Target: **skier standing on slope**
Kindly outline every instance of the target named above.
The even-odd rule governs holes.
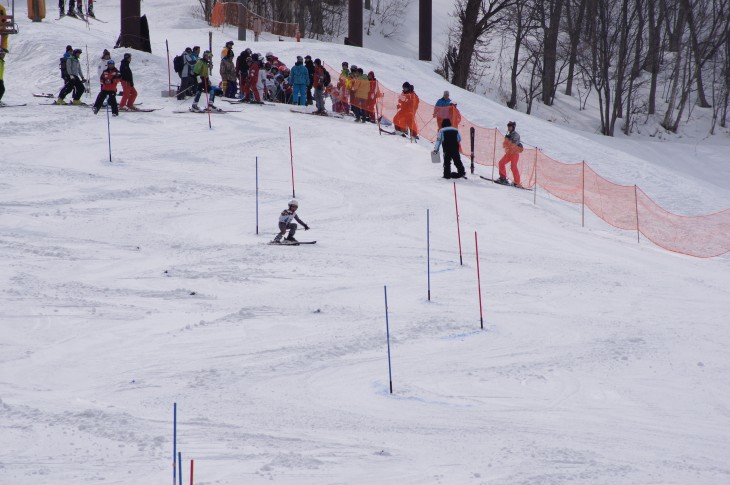
[[[107,99],[107,104],[111,107],[113,116],[118,116],[118,107],[116,99],[117,83],[121,80],[121,75],[116,68],[113,60],[109,60],[107,63],[107,68],[100,77],[102,88],[96,99],[93,109],[94,114],[97,114],[100,109],[105,98]]]
[[[520,183],[520,174],[517,166],[519,158],[519,154],[522,150],[522,145],[520,141],[520,135],[515,131],[516,127],[516,122],[510,120],[507,125],[508,129],[508,133],[505,137],[503,144],[505,154],[500,160],[498,164],[499,168],[499,179],[494,182],[505,185],[510,185],[506,177],[506,164],[510,163],[515,187],[522,187]]]
[[[460,146],[461,138],[460,134],[456,128],[451,126],[451,120],[447,118],[442,121],[442,127],[438,133],[438,138],[434,149],[434,153],[438,152],[440,146],[443,146],[443,178],[447,179],[454,178],[465,178],[465,168],[460,157]],[[457,173],[451,173],[451,163],[452,159],[457,169]]]
[[[137,111],[137,107],[133,105],[137,97],[137,89],[134,87],[133,74],[130,68],[130,64],[133,56],[129,53],[125,53],[120,67],[121,81],[123,91],[123,95],[120,104],[120,109],[132,111]]]
[[[64,98],[68,94],[73,90],[73,104],[82,104],[80,99],[85,91],[84,84],[85,80],[82,74],[79,60],[82,50],[80,49],[74,49],[71,56],[67,58],[65,64],[66,70],[69,80],[61,91],[57,100],[56,103],[61,105],[66,104]],[[64,65],[62,58],[62,66]],[[62,68],[62,75],[63,73],[63,66]]]
[[[215,96],[219,88],[212,86],[209,76],[209,70],[213,67],[212,54],[211,52],[206,50],[201,58],[197,62],[194,68],[194,74],[200,76],[200,81],[197,86],[196,94],[192,105],[191,110],[196,111],[200,111],[198,104],[202,93],[206,90],[209,91],[210,96],[208,101],[208,105],[207,109],[218,110],[213,103],[215,99]]]
[[[297,228],[297,224],[291,221],[295,220],[303,226],[305,230],[309,230],[309,226],[300,219],[296,213],[298,206],[298,201],[295,199],[289,200],[288,209],[283,210],[279,218],[279,233],[273,240],[274,243],[281,243],[281,240],[288,229],[289,231],[289,235],[285,240],[290,243],[297,243],[298,241],[294,238]]]

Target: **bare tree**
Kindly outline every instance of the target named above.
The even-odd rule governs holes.
[[[556,75],[558,38],[560,31],[560,21],[562,13],[563,0],[543,0],[535,3],[535,8],[543,33],[543,51],[542,92],[542,102],[546,105],[552,105],[557,85],[556,81],[557,77]]]
[[[456,19],[456,23],[449,36],[449,45],[447,52],[452,52],[456,47],[456,53],[451,69],[452,76],[451,81],[456,86],[466,88],[470,78],[476,68],[473,64],[474,57],[480,55],[480,49],[484,48],[487,42],[483,38],[487,32],[497,24],[502,22],[505,9],[516,3],[519,0],[457,0],[454,8],[455,10],[453,15]]]
[[[565,9],[565,15],[567,26],[567,31],[570,42],[568,62],[568,72],[566,80],[566,86],[565,93],[568,97],[572,95],[572,88],[574,75],[575,65],[577,57],[578,45],[583,27],[584,18],[587,4],[587,0],[566,0]]]

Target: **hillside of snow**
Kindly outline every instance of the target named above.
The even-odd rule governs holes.
[[[150,24],[153,53],[135,53],[132,65],[141,104],[161,110],[107,118],[86,108],[50,106],[30,93],[61,89],[57,62],[66,44],[80,46],[93,64],[118,36],[119,1],[96,3],[97,17],[110,23],[64,19],[32,24],[18,7],[21,33],[12,38],[5,71],[6,102],[28,106],[0,109],[0,462],[0,483],[17,485],[126,484],[170,483],[173,453],[173,403],[178,403],[178,449],[183,455],[184,483],[189,483],[189,459],[195,459],[195,484],[606,484],[725,484],[729,482],[730,368],[730,255],[704,260],[667,252],[633,233],[613,229],[588,212],[581,228],[581,209],[547,195],[492,185],[474,176],[453,182],[440,179],[441,167],[429,162],[430,143],[379,134],[375,125],[291,113],[288,106],[235,106],[240,112],[212,116],[178,112],[191,104],[159,96],[168,86],[165,40],[173,56],[189,45],[207,45],[209,28],[187,15],[195,0],[143,2]],[[587,161],[603,176],[620,184],[637,184],[666,209],[686,215],[707,214],[729,207],[728,139],[721,137],[670,140],[610,139],[529,117],[445,83],[427,63],[370,50],[315,42],[235,42],[235,53],[248,46],[290,60],[307,53],[336,66],[344,59],[373,70],[390,89],[410,80],[423,100],[433,103],[448,88],[465,117],[488,128],[514,118],[524,141],[565,162]],[[299,215],[312,229],[296,236],[318,244],[295,247],[268,246],[279,214],[292,196],[292,158]],[[384,286],[387,290],[393,394],[389,392]],[[215,54],[235,35],[228,28],[212,35]],[[458,199],[460,240],[454,205],[455,189]],[[477,174],[491,175],[491,167],[477,166]],[[484,327],[480,329],[479,280]],[[475,241],[480,249],[478,281]]]

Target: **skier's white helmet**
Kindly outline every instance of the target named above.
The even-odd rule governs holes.
[[[291,199],[288,204],[289,206],[293,206],[298,207],[298,201],[295,199]]]

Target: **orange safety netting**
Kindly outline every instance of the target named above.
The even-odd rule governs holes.
[[[562,200],[583,205],[608,224],[621,229],[638,231],[655,244],[668,250],[693,256],[707,258],[721,255],[730,251],[730,209],[713,214],[697,216],[682,216],[666,211],[655,203],[639,187],[617,185],[603,178],[586,163],[568,164],[555,160],[536,148],[526,148],[519,155],[518,168],[521,175],[521,184],[526,187],[538,186]],[[462,153],[468,156],[470,128],[475,128],[474,162],[482,165],[494,167],[505,154],[504,137],[498,130],[478,126],[462,116],[455,106],[440,108],[422,101],[410,99],[375,82],[359,79],[346,79],[330,66],[326,66],[333,81],[328,90],[336,110],[341,106],[356,106],[392,122],[401,129],[410,128],[411,133],[432,141],[436,141],[439,119],[449,117],[462,134]],[[404,123],[404,117],[410,121]],[[511,174],[508,166],[507,175]]]
[[[278,22],[258,15],[253,12],[240,3],[232,2],[219,2],[214,6],[211,16],[211,25],[215,27],[219,27],[224,24],[227,24],[238,27],[244,27],[255,32],[269,32],[276,35],[291,37],[295,37],[298,29],[298,24],[292,23]]]

